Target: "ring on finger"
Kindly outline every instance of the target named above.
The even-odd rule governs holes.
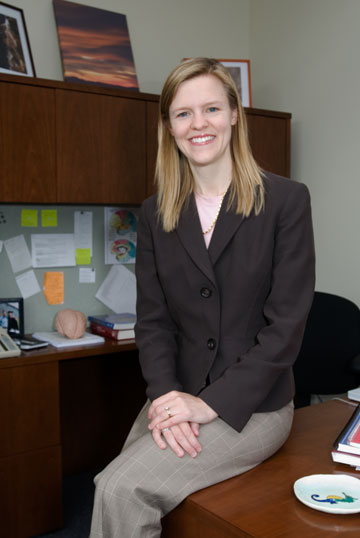
[[[171,428],[166,427],[168,428],[165,428],[161,430],[162,432],[163,433],[171,430],[169,429]]]
[[[170,413],[170,408],[167,406],[165,406],[164,409],[167,413],[168,414],[168,418],[171,418],[172,416],[171,411]]]

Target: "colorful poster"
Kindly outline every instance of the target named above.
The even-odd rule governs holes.
[[[104,213],[105,219],[105,264],[131,264],[135,263],[136,253],[136,234],[138,215],[138,209],[134,208],[115,208],[105,207]]]

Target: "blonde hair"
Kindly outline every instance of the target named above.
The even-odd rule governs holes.
[[[194,180],[188,160],[179,150],[169,128],[170,124],[169,113],[170,106],[181,83],[201,75],[208,74],[216,76],[223,84],[229,100],[230,108],[237,111],[237,123],[232,126],[231,147],[232,169],[232,178],[227,209],[233,207],[237,213],[248,217],[253,210],[257,215],[264,208],[264,190],[261,171],[252,154],[248,140],[246,116],[242,106],[236,86],[228,70],[217,60],[206,58],[194,58],[184,61],[171,72],[164,85],[160,98],[160,105],[158,125],[158,148],[155,178],[158,188],[158,211],[164,231],[173,231],[177,226],[181,211],[193,190]]]

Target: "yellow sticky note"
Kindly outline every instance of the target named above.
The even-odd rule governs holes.
[[[90,248],[84,249],[77,248],[76,251],[76,264],[79,265],[89,265],[91,262],[91,257]]]
[[[43,288],[45,297],[49,305],[56,305],[64,303],[64,272],[45,272],[44,277]]]
[[[42,227],[57,227],[57,210],[55,209],[49,209],[45,210],[41,210],[41,221]]]
[[[21,226],[24,227],[37,227],[38,223],[38,212],[37,210],[29,209],[22,209],[21,212]]]

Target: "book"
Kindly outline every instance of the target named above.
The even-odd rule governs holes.
[[[135,333],[134,329],[125,329],[117,330],[97,323],[91,322],[90,327],[91,332],[105,337],[117,340],[134,339],[135,337]]]
[[[360,387],[357,387],[359,388],[349,390],[347,394],[349,399],[355,400],[360,402]]]
[[[352,431],[350,436],[349,439],[350,446],[351,446],[358,449],[360,455],[360,418],[355,429],[353,430]]]
[[[33,337],[47,342],[57,348],[61,348],[94,344],[100,343],[104,342],[104,338],[101,336],[85,332],[85,333],[81,338],[75,339],[71,339],[55,331],[53,332],[39,332],[33,333]]]
[[[132,329],[134,328],[136,321],[136,315],[129,313],[120,313],[116,314],[94,315],[88,316],[88,321],[96,323],[108,327],[115,330]]]
[[[354,433],[360,430],[360,404],[355,409],[353,413],[348,421],[336,439],[334,443],[334,448],[337,450],[360,456],[360,446],[355,445],[351,443],[352,437]],[[357,442],[357,437],[354,441]]]
[[[344,452],[337,450],[332,450],[331,454],[334,462],[342,463],[357,467],[360,467],[360,455],[357,455],[346,452]]]

